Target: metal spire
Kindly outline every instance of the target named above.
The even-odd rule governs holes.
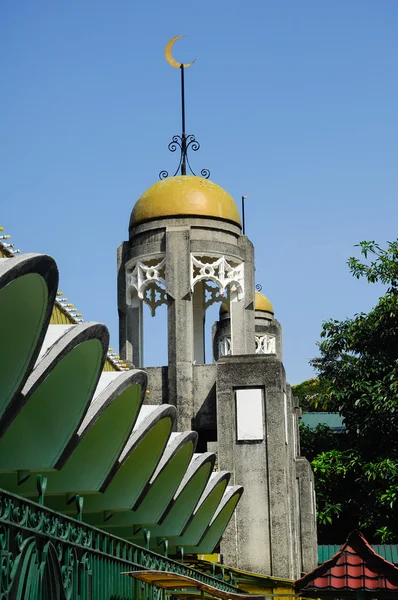
[[[200,145],[193,134],[186,134],[185,109],[185,76],[184,72],[186,68],[190,67],[195,61],[185,64],[177,62],[172,55],[172,48],[174,43],[183,36],[177,36],[171,39],[166,46],[165,52],[165,56],[168,63],[175,68],[179,68],[181,76],[181,135],[174,135],[167,148],[172,152],[176,152],[178,148],[180,151],[180,158],[178,166],[173,176],[177,175],[180,170],[181,175],[187,175],[187,167],[192,175],[195,175],[191,167],[188,156],[188,149],[190,148],[195,152],[200,149]],[[201,170],[201,176],[208,179],[210,175],[210,170],[205,168]],[[161,180],[167,178],[169,175],[168,171],[162,170],[158,175]]]

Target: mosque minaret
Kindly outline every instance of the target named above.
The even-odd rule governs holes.
[[[255,288],[254,246],[242,230],[242,222],[236,202],[226,190],[208,179],[210,172],[204,168],[198,177],[192,172],[187,151],[199,149],[199,144],[192,134],[186,134],[184,70],[194,63],[181,64],[172,59],[172,45],[182,36],[176,36],[166,47],[166,60],[181,71],[182,134],[173,136],[168,148],[173,151],[180,150],[180,160],[174,177],[162,170],[159,181],[142,194],[133,207],[129,225],[129,238],[118,248],[118,304],[120,328],[120,354],[128,364],[146,368],[143,357],[144,303],[154,319],[159,306],[165,305],[167,309],[168,364],[148,368],[149,404],[173,404],[177,410],[177,431],[194,430],[198,435],[198,450],[216,452],[217,468],[231,472],[231,484],[244,485],[244,492],[222,540],[220,550],[226,564],[240,569],[293,580],[317,565],[316,523],[313,474],[307,460],[300,456],[298,420],[299,410],[287,381],[282,361],[282,332],[271,302]],[[213,326],[210,344],[213,356],[206,356],[206,316],[208,308],[217,302],[220,307],[219,318]]]

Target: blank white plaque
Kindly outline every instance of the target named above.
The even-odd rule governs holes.
[[[236,405],[236,415],[237,437],[237,441],[250,441],[255,440],[260,441],[264,439],[264,420],[263,391],[260,387],[253,389],[240,389],[235,391]]]

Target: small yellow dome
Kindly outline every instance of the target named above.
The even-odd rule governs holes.
[[[221,315],[226,313],[229,312],[229,306],[228,302],[225,301],[221,304],[219,312],[220,314]]]
[[[265,295],[261,293],[256,291],[255,294],[255,310],[257,311],[261,311],[268,312],[272,314],[274,314],[274,310],[272,305],[271,303]]]
[[[160,218],[189,216],[208,217],[225,220],[241,226],[241,221],[239,211],[234,199],[222,188],[209,180],[196,176],[176,176],[159,181],[147,190],[138,200],[133,209],[130,220],[130,227],[140,223]]]
[[[274,315],[274,310],[271,303],[265,295],[261,293],[256,291],[255,294],[255,310],[258,311],[268,312]],[[220,307],[220,315],[229,312],[229,305],[227,301],[223,301]]]

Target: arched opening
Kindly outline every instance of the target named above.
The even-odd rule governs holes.
[[[209,364],[219,357],[214,353],[213,334],[213,324],[219,320],[219,310],[221,302],[239,302],[243,299],[244,264],[233,259],[228,259],[224,256],[200,255],[191,255],[192,280],[192,311],[193,333],[193,359],[195,364]]]
[[[214,327],[217,321],[219,321],[220,315],[220,309],[222,302],[227,301],[226,297],[223,301],[223,298],[209,306],[206,312],[205,335],[205,349],[206,363],[211,363],[215,362],[216,357],[214,355]]]
[[[218,320],[219,316],[220,303],[226,300],[227,294],[222,292],[217,284],[212,281],[202,280],[195,285],[192,297],[193,331],[193,359],[195,364],[211,364],[213,361],[213,325]]]
[[[167,365],[168,361],[168,334],[167,329],[168,325],[167,314],[167,304],[162,304],[156,308],[156,313],[153,315],[149,306],[144,301],[142,310],[143,328],[143,366],[147,367],[162,366]]]
[[[165,278],[165,259],[161,257],[155,257],[149,259],[139,260],[132,264],[128,280],[128,314],[128,328],[127,337],[132,350],[132,362],[137,367],[145,367],[167,365],[167,300]]]

